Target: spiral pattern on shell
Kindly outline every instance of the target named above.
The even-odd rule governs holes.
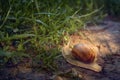
[[[97,55],[97,53],[94,49],[93,46],[94,48],[94,46],[86,44],[85,44],[79,43],[81,44],[77,44],[73,47],[71,53],[72,51],[72,54],[76,59],[85,63],[90,63],[94,62]]]

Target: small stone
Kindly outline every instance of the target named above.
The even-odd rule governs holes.
[[[64,79],[60,76],[54,76],[56,77],[52,80],[62,80]]]

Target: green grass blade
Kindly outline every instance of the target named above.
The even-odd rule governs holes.
[[[8,11],[4,20],[0,27],[0,30],[2,28],[7,20],[11,10],[11,5]]]

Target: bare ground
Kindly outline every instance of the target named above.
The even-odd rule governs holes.
[[[82,35],[86,36],[84,38],[85,40],[89,40],[92,44],[98,47],[100,52],[99,53],[100,57],[101,56],[99,60],[98,58],[98,62],[103,68],[103,70],[99,73],[92,72],[87,70],[82,70],[79,68],[78,70],[83,73],[85,74],[83,75],[85,80],[120,80],[120,23],[111,21],[104,21],[103,24],[95,26],[86,26],[87,30],[82,31]],[[73,41],[75,42],[79,41],[78,40],[74,41],[76,39],[74,38],[81,39],[79,36],[72,36]]]

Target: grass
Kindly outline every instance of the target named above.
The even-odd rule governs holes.
[[[52,0],[50,1],[44,0],[1,0],[0,5],[0,51],[5,54],[4,57],[7,57],[6,60],[13,59],[17,61],[16,56],[21,58],[21,59],[26,56],[28,56],[35,62],[37,62],[42,61],[43,65],[47,67],[48,68],[53,69],[54,65],[54,59],[59,55],[61,47],[61,44],[63,44],[68,41],[68,36],[84,26],[88,21],[94,22],[95,21],[101,17],[104,11],[102,12],[101,10],[108,7],[105,5],[101,5],[95,0],[75,0],[77,1],[71,0]],[[104,1],[108,1],[107,0],[99,2],[106,4],[107,2]],[[8,58],[9,53],[13,54],[15,56],[9,56]],[[3,62],[8,62],[3,59]],[[114,10],[113,6],[111,10]]]

